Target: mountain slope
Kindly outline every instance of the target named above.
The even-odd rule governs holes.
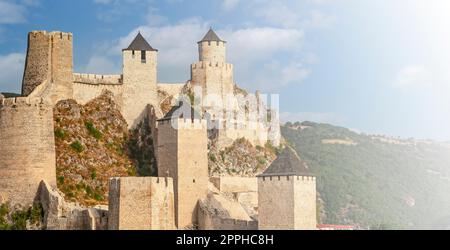
[[[282,128],[282,134],[308,164],[318,178],[317,186],[321,202],[324,201],[321,223],[358,224],[364,228],[421,228],[425,229],[447,227],[450,223],[450,148],[447,144],[426,141],[402,140],[378,136],[372,136],[356,133],[347,129],[324,124],[305,122],[304,123],[288,124]]]

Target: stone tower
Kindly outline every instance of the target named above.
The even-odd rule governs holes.
[[[259,213],[258,217],[260,230],[316,230],[316,178],[309,173],[308,168],[292,148],[287,147],[273,163],[269,167],[264,173],[258,176],[258,209]]]
[[[42,97],[54,103],[60,100],[72,98],[73,94],[73,44],[72,40],[73,36],[71,33],[38,31],[29,32],[28,39],[28,47],[22,86],[22,96],[28,96],[36,91],[36,96]]]
[[[56,186],[56,167],[55,144],[53,120],[53,112],[52,105],[44,104],[41,98],[18,97],[12,98],[0,99],[0,203],[8,201],[13,205],[18,204],[25,206],[30,205],[33,201],[37,193],[40,182],[44,180],[53,186]]]
[[[175,208],[175,223],[178,228],[181,229],[197,224],[197,217],[198,201],[206,197],[207,193],[209,179],[208,174],[207,145],[207,127],[206,120],[201,119],[200,115],[193,110],[188,104],[176,106],[162,119],[158,121],[158,143],[157,150],[158,176],[163,177],[169,177],[173,178],[174,186]]]
[[[123,98],[124,101],[122,109],[122,113],[128,124],[129,128],[135,127],[142,119],[149,104],[157,107],[157,54],[158,50],[154,49],[139,32],[138,34],[129,46],[129,47],[123,50],[123,83],[124,87]]]
[[[211,28],[207,33],[202,40],[198,42],[199,52],[199,61],[191,65],[191,82],[193,86],[198,86],[202,87],[203,93],[203,97],[210,96],[210,98],[204,100],[204,106],[210,106],[210,102],[217,100],[219,98],[225,99],[228,94],[233,94],[234,92],[233,65],[226,62],[226,48],[227,42],[220,39],[216,33]]]

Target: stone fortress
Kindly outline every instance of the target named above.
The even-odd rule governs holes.
[[[255,178],[225,177],[210,177],[208,173],[208,141],[214,139],[219,147],[225,147],[240,138],[245,138],[255,145],[263,146],[268,142],[276,146],[280,145],[280,128],[276,111],[267,108],[258,92],[252,100],[242,102],[240,98],[250,96],[235,84],[233,74],[233,65],[226,61],[226,44],[211,28],[199,43],[199,61],[191,64],[191,79],[183,84],[163,84],[157,82],[157,52],[139,33],[129,46],[123,50],[123,71],[121,75],[102,75],[73,73],[73,37],[72,33],[35,31],[29,33],[27,54],[21,96],[9,98],[0,96],[0,203],[8,201],[12,204],[30,205],[36,199],[40,199],[46,212],[47,229],[183,229],[188,228],[215,229],[316,229],[316,179],[308,173],[307,167],[293,150],[287,147],[265,172]],[[158,172],[158,177],[131,177],[111,178],[109,186],[109,208],[68,208],[63,198],[58,196],[56,185],[55,143],[53,117],[53,108],[58,101],[71,99],[84,104],[100,95],[105,91],[111,91],[129,128],[133,128],[146,117],[150,117],[151,125],[155,130],[154,138]],[[236,213],[235,203],[217,214],[217,204],[228,203],[221,193],[233,194],[234,198],[258,211],[257,216],[250,217],[247,213]],[[194,101],[187,105],[186,100],[178,102],[176,97],[186,95],[195,95]],[[172,97],[171,110],[164,112],[162,105],[168,97]],[[272,118],[264,119],[265,115]]]

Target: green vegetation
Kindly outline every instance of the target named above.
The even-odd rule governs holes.
[[[28,221],[30,225],[39,226],[41,225],[44,215],[44,211],[41,203],[34,203],[33,206],[26,209],[21,210],[11,211],[9,204],[0,204],[0,230],[26,230]]]
[[[86,128],[89,132],[90,136],[91,135],[98,140],[100,140],[103,136],[103,135],[94,125],[91,121],[89,121],[85,123]]]
[[[91,179],[94,180],[97,178],[97,171],[94,169],[91,173]]]
[[[154,153],[154,147],[151,127],[148,118],[146,118],[132,131],[126,145],[128,156],[132,159],[135,166],[136,166],[135,170],[130,169],[129,173],[132,174],[134,170],[134,177],[137,173],[137,175],[142,176],[156,176],[157,174],[156,161]],[[122,147],[119,149],[123,151]]]
[[[72,149],[79,153],[82,153],[84,150],[84,146],[77,140],[78,141],[74,141],[70,146]]]
[[[394,229],[410,228],[415,229],[443,228],[450,226],[450,197],[447,192],[450,188],[450,146],[436,143],[416,143],[411,140],[403,140],[399,143],[389,143],[371,136],[356,133],[344,128],[323,124],[304,122],[305,123],[288,124],[282,128],[282,134],[308,164],[312,171],[317,177],[317,189],[325,203],[322,209],[326,215],[321,223],[338,224],[359,224],[362,228]],[[358,145],[325,144],[321,142],[328,139],[352,140]],[[299,124],[308,128],[298,129]]]
[[[67,136],[66,132],[63,130],[59,128],[55,130],[55,137],[60,138],[58,139],[62,139],[64,140]]]

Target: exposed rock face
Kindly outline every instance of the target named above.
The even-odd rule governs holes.
[[[72,100],[60,101],[54,109],[58,187],[66,196],[68,200],[79,202],[84,205],[107,205],[108,183],[110,177],[135,176],[136,170],[129,156],[127,146],[129,134],[126,123],[115,103],[111,92],[105,91],[102,95],[83,106]]]
[[[79,205],[80,204],[66,202],[63,195],[57,190],[53,188],[45,182],[43,181],[40,186],[38,195],[38,199],[42,206],[44,213],[43,224],[44,224],[43,228],[49,230],[106,230],[108,223],[107,217],[108,215],[107,208],[86,208]]]
[[[255,147],[246,139],[242,138],[235,141],[231,146],[226,148],[223,150],[218,150],[214,145],[210,145],[209,158],[209,170],[211,176],[230,176],[253,177],[265,170],[276,157],[276,149],[269,146],[263,147],[259,146]]]

